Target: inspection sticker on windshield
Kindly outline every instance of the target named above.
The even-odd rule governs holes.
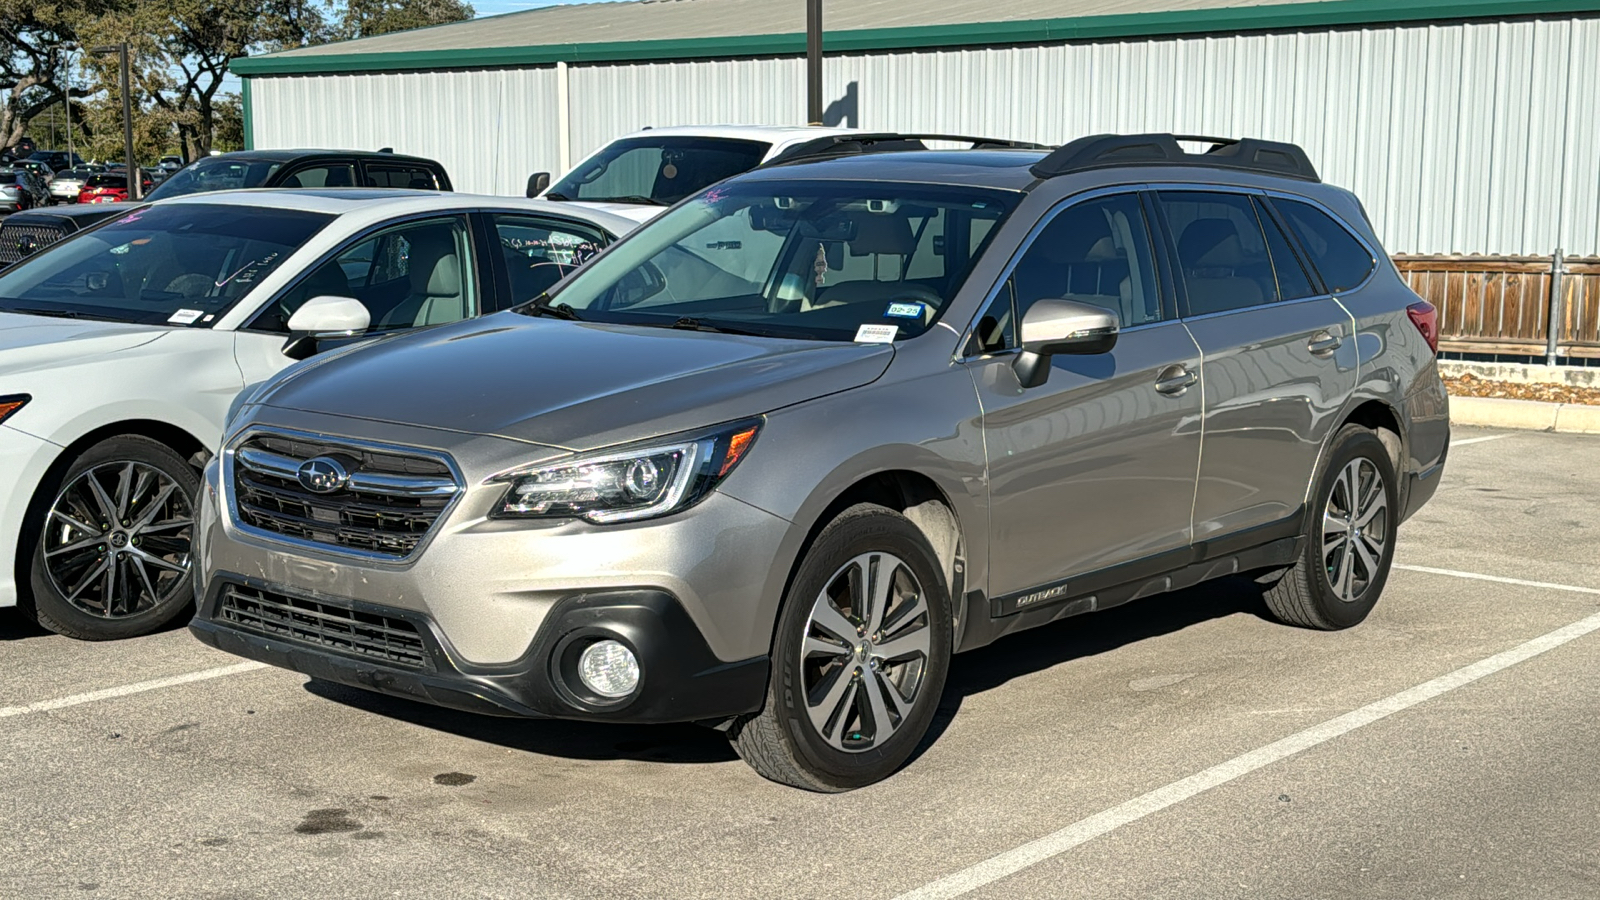
[[[179,309],[171,315],[167,321],[169,324],[186,325],[191,324],[198,320],[203,314],[203,310],[189,309]]]
[[[925,305],[919,302],[891,302],[884,314],[887,317],[920,318],[924,315]]]
[[[854,342],[871,343],[891,343],[896,339],[898,332],[898,325],[866,324],[861,324],[854,338]]]

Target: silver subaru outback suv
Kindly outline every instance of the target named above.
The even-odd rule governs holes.
[[[487,714],[629,722],[696,721],[725,730],[743,757],[766,778],[821,792],[856,788],[891,775],[925,737],[954,655],[1021,630],[1230,574],[1253,576],[1275,615],[1296,626],[1336,630],[1360,623],[1383,592],[1401,522],[1435,493],[1448,445],[1447,399],[1435,365],[1436,314],[1400,280],[1354,195],[1322,183],[1299,147],[1254,140],[1209,140],[1195,153],[1171,135],[1099,135],[1050,151],[988,150],[861,153],[749,172],[686,200],[519,309],[314,359],[260,387],[242,403],[209,470],[197,541],[200,608],[192,630],[210,645],[326,680]]]

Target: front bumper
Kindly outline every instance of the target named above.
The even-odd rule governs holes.
[[[294,594],[226,572],[215,577],[190,629],[200,640],[218,649],[321,679],[399,697],[482,714],[642,723],[721,720],[760,709],[767,682],[768,662],[764,656],[727,664],[716,658],[677,601],[665,592],[645,590],[574,595],[560,602],[548,617],[537,641],[521,659],[497,667],[467,664],[428,618],[354,601]],[[363,657],[360,653],[312,642],[307,636],[319,631],[316,622],[347,610],[368,620],[403,621],[416,630],[422,651],[416,664],[398,665]],[[634,694],[618,703],[587,695],[563,661],[573,658],[565,649],[599,637],[622,640],[641,662],[641,682]],[[224,594],[235,585],[303,602],[301,614],[264,626],[250,616],[242,626],[224,607]]]

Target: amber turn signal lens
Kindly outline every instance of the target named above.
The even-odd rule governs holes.
[[[719,478],[727,474],[743,457],[751,445],[757,431],[757,426],[752,426],[730,436],[726,454],[718,473]]]
[[[11,396],[0,397],[0,423],[4,422],[8,417],[21,408],[29,401],[30,397],[26,395],[13,395]]]

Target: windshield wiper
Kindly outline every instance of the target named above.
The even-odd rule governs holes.
[[[570,198],[558,192],[546,192],[540,199],[555,201],[570,201]]]
[[[641,195],[629,195],[625,196],[600,198],[589,198],[587,202],[636,204],[660,206],[669,206],[670,204],[664,201]]]
[[[554,304],[550,303],[551,296],[548,292],[544,292],[533,300],[513,309],[517,312],[534,316],[548,316],[570,321],[584,321],[571,305],[563,302]]]
[[[82,319],[105,320],[99,317],[64,309],[48,309],[17,307],[0,307],[0,312],[6,312],[20,314],[71,319]]]
[[[669,325],[665,323],[629,323],[633,324],[642,324],[652,327],[668,327],[679,330],[689,330],[716,333],[756,336],[774,336],[769,332],[720,324],[714,324],[692,317],[680,317]]]

